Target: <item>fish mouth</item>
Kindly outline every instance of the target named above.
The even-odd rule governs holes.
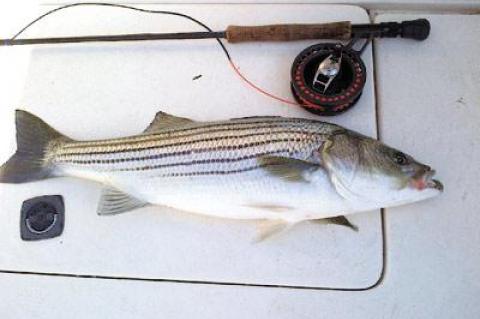
[[[439,181],[433,178],[436,172],[433,170],[428,168],[424,173],[417,177],[412,178],[411,183],[410,181],[411,186],[418,190],[431,189],[435,189],[441,192],[445,189],[444,188],[443,184]]]

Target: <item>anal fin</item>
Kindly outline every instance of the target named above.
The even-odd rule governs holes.
[[[118,214],[130,211],[145,206],[149,204],[145,202],[131,196],[119,190],[112,188],[108,187],[103,189],[97,211],[97,215],[111,215]]]
[[[347,227],[353,230],[354,231],[358,232],[358,227],[350,222],[345,216],[341,215],[341,216],[332,217],[328,218],[312,220],[312,222],[318,223],[321,224],[331,224],[343,226]]]

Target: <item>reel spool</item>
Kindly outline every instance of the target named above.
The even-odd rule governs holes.
[[[327,43],[318,44],[308,47],[297,56],[293,63],[291,71],[291,87],[293,95],[297,102],[308,111],[318,115],[331,116],[339,114],[351,108],[357,102],[361,95],[366,82],[366,68],[360,56],[372,38],[392,38],[399,37],[423,41],[429,36],[430,25],[427,19],[417,19],[412,21],[394,22],[385,22],[378,24],[352,25],[351,32],[352,39],[347,45]],[[360,39],[365,39],[365,42],[359,50],[355,50],[351,47]]]
[[[325,116],[331,116],[339,114],[349,109],[359,100],[366,82],[366,70],[365,65],[360,56],[369,41],[365,42],[361,49],[357,51],[352,48],[356,41],[355,39],[345,46],[339,43],[322,43],[311,46],[302,51],[296,58],[293,63],[291,71],[291,87],[294,99],[308,111],[315,114]]]

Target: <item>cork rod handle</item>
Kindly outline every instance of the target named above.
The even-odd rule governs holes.
[[[290,41],[316,39],[340,39],[338,40],[349,39],[351,36],[351,24],[347,21],[341,21],[343,22],[338,22],[318,24],[281,24],[257,26],[228,26],[226,33],[226,38],[229,43],[267,41]]]

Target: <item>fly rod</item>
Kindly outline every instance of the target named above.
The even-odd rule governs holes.
[[[109,35],[97,35],[58,37],[26,38],[0,39],[0,45],[7,46],[42,44],[52,44],[98,42],[141,41],[166,40],[207,39],[224,39],[230,43],[253,42],[275,42],[322,39],[332,39],[345,40],[355,38],[398,37],[420,40],[425,40],[429,36],[430,26],[427,19],[419,19],[410,21],[396,22],[387,22],[376,24],[352,24],[348,21],[314,24],[279,24],[255,26],[228,26],[226,30],[222,31],[190,32],[162,33],[144,33]]]
[[[38,45],[72,43],[136,41],[205,39],[215,39],[225,54],[229,64],[242,81],[259,93],[286,104],[300,106],[313,113],[324,116],[337,115],[351,108],[359,100],[366,82],[367,70],[360,56],[372,38],[393,38],[398,37],[422,41],[428,37],[430,32],[429,20],[421,19],[399,22],[386,22],[375,24],[353,24],[349,21],[345,21],[313,24],[281,24],[250,26],[229,25],[224,31],[214,31],[204,23],[182,12],[146,9],[126,5],[101,2],[80,2],[57,7],[43,14],[29,23],[9,39],[0,39],[0,46]],[[202,32],[146,33],[116,34],[29,38],[22,36],[25,31],[41,20],[54,13],[67,9],[81,6],[112,7],[144,13],[175,16],[189,20],[206,30]],[[236,66],[222,40],[231,43],[258,42],[282,42],[304,40],[328,40],[342,40],[342,42],[332,43],[321,42],[307,47],[294,60],[291,69],[291,90],[295,101],[273,94],[258,86],[243,75],[238,66]],[[358,51],[353,46],[360,41],[364,43]]]

